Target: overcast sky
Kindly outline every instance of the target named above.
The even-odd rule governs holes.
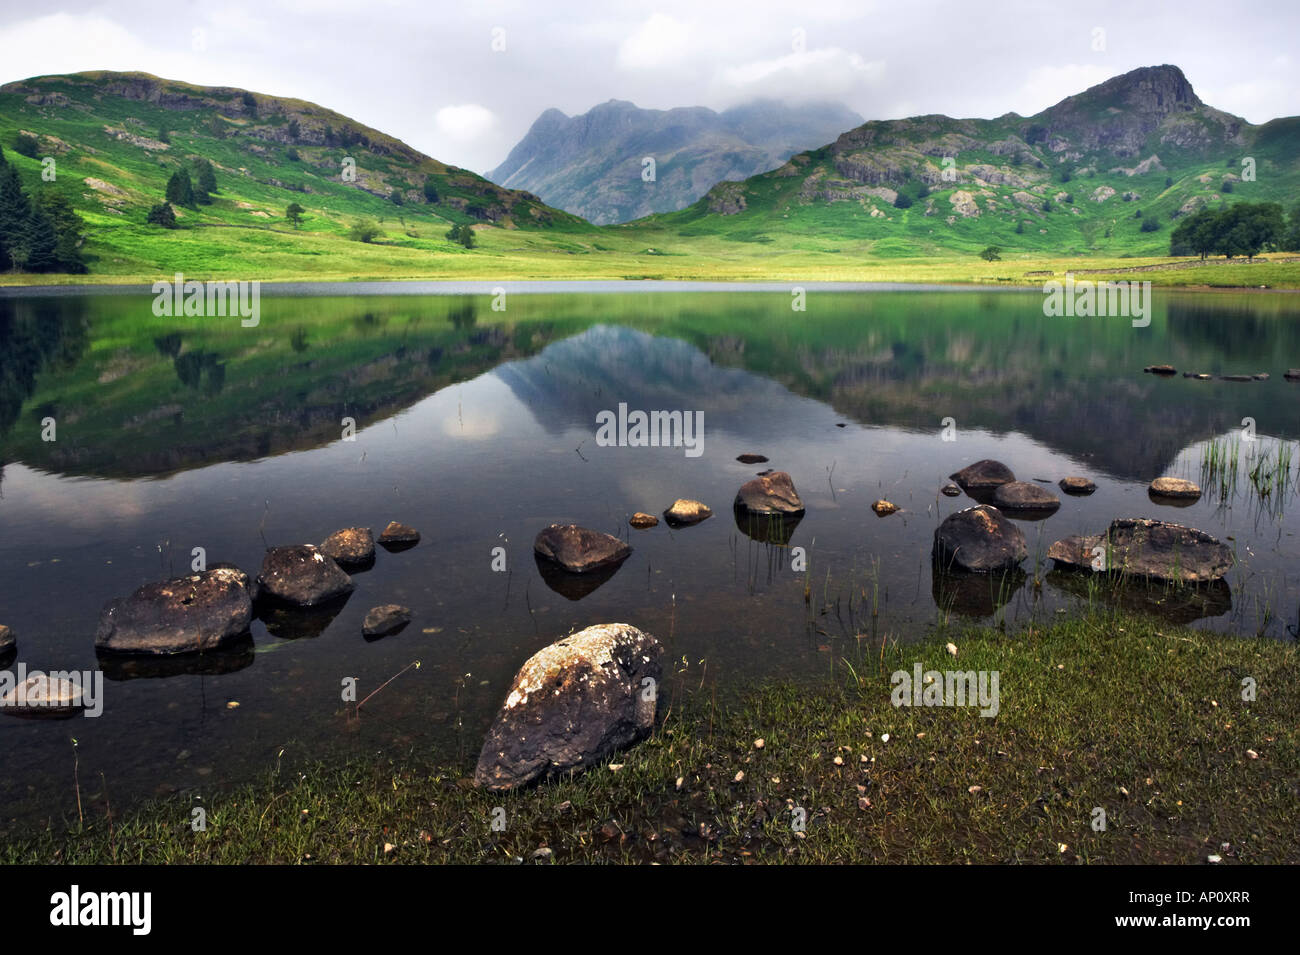
[[[1203,101],[1256,122],[1300,113],[1300,3],[1288,0],[1233,4],[1203,0],[1060,3],[1002,0],[979,4],[941,0],[790,0],[621,2],[617,0],[484,0],[468,3],[391,0],[203,0],[22,3],[0,0],[0,81],[93,69],[136,70],[207,85],[228,85],[311,100],[392,135],[443,161],[483,172],[502,161],[542,110],[555,106],[572,116],[613,97],[656,109],[700,104],[718,109],[758,97],[837,99],[870,120],[928,113],[989,117],[1013,110],[1026,116],[1094,83],[1139,66],[1172,63],[1181,66]]]

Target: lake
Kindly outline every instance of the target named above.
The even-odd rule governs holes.
[[[156,318],[147,291],[8,292],[0,297],[0,622],[13,628],[27,669],[105,670],[103,715],[62,721],[0,717],[0,798],[5,828],[77,816],[74,763],[87,813],[181,790],[204,800],[283,761],[408,751],[469,765],[517,667],[532,653],[573,630],[604,621],[629,621],[663,640],[676,692],[726,691],[774,677],[817,685],[877,646],[972,621],[1018,628],[1110,601],[1249,639],[1296,639],[1300,386],[1282,375],[1300,362],[1300,298],[1289,294],[1157,292],[1148,328],[1121,318],[1045,318],[1041,291],[807,287],[807,310],[792,311],[789,288],[610,283],[555,292],[539,287],[511,287],[498,312],[489,286],[266,287],[256,328],[232,318]],[[414,549],[380,552],[337,615],[256,619],[250,641],[196,662],[97,659],[93,639],[102,606],[148,582],[189,573],[195,548],[256,575],[266,546],[319,542],[336,529],[360,524],[379,531],[392,519],[417,527],[423,538]],[[1030,546],[1023,577],[955,581],[931,573],[930,547],[937,523],[972,500],[938,493],[950,473],[987,457],[1050,489],[1069,474],[1094,479],[1096,494],[1063,499],[1052,517],[1020,523]],[[1067,534],[1100,533],[1114,517],[1152,517],[1191,525],[1226,541],[1237,558],[1221,593],[1130,586],[1118,593],[1051,567],[1046,548]],[[552,522],[573,522],[627,539],[634,553],[615,573],[576,590],[534,561],[532,539]],[[597,440],[597,415],[620,408],[703,415],[699,454],[682,447],[608,447]],[[737,488],[766,467],[790,473],[808,511],[775,539],[732,515]],[[661,514],[678,497],[703,501],[715,515],[693,527],[630,529],[633,511]],[[392,602],[411,608],[414,622],[400,633],[370,642],[360,632],[367,609]],[[1205,490],[1198,503],[1177,509],[1150,500],[1147,485],[1162,474],[1192,479]],[[395,676],[357,715],[340,690],[351,677],[363,698]],[[881,519],[870,508],[882,497],[901,509]],[[1161,378],[1142,369],[1167,362],[1180,374]],[[1224,381],[1217,376],[1262,374],[1268,380]]]

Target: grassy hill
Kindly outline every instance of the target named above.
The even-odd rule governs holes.
[[[896,257],[978,251],[990,244],[1014,251],[1060,255],[1159,256],[1168,253],[1170,230],[1181,216],[1228,200],[1281,201],[1289,210],[1300,198],[1300,118],[1279,119],[1259,127],[1201,103],[1177,66],[1143,68],[1113,79],[1028,118],[1011,113],[993,120],[955,119],[937,115],[863,124],[822,148],[797,155],[780,168],[739,183],[720,183],[688,210],[656,217],[652,224],[686,238],[713,236],[771,246],[782,235],[799,235],[810,248],[845,239],[863,242],[871,256]],[[1245,158],[1254,159],[1254,181],[1243,181]],[[1142,223],[1154,221],[1159,228],[1144,232]]]
[[[603,228],[422,154],[390,136],[311,103],[230,88],[201,87],[142,74],[100,72],[36,78],[0,86],[0,141],[28,191],[59,189],[87,223],[88,276],[5,274],[0,283],[147,282],[179,271],[197,279],[737,279],[784,281],[842,280],[1037,283],[1041,272],[1138,267],[1155,283],[1300,287],[1300,264],[1258,263],[1247,269],[1169,260],[1168,234],[1178,215],[1228,199],[1278,200],[1291,209],[1300,194],[1300,117],[1255,126],[1202,104],[1175,66],[1128,73],[1033,116],[963,121],[937,116],[865,124],[767,174],[717,185],[693,207]],[[212,204],[180,209],[178,230],[146,225],[148,209],[162,201],[169,176],[201,157],[214,164],[218,188]],[[349,239],[349,227],[364,217],[377,220],[383,233],[371,244]],[[470,251],[445,238],[451,224],[472,224],[479,247]],[[975,254],[989,244],[1002,246],[1004,262],[983,263]],[[34,158],[11,148],[23,133],[36,138]],[[293,201],[307,209],[299,229],[284,216]],[[1255,158],[1256,181],[1239,181],[1245,156]],[[42,179],[44,157],[55,160],[56,179]],[[342,178],[344,158],[355,159],[355,181]],[[956,182],[944,180],[945,158],[951,156]],[[425,199],[426,177],[436,192],[436,202]],[[1140,231],[1148,219],[1160,225],[1156,232]]]
[[[344,239],[353,222],[367,217],[380,221],[385,249],[454,255],[466,251],[444,237],[450,225],[487,223],[507,230],[590,229],[582,220],[549,207],[529,193],[502,188],[470,172],[440,162],[383,133],[311,103],[233,89],[200,87],[139,73],[92,73],[37,78],[0,86],[0,141],[30,190],[61,189],[89,226],[92,273],[252,270],[263,266],[310,273],[325,241]],[[144,224],[148,208],[162,201],[168,177],[200,156],[214,164],[219,189],[211,205],[176,210],[182,229],[171,232]],[[21,132],[35,136],[40,150],[34,159],[17,154],[11,146]],[[285,218],[285,208],[294,201],[306,209],[306,220],[298,231]],[[56,180],[42,181],[42,158],[55,159]],[[344,181],[344,158],[355,161],[355,179]],[[426,202],[425,179],[432,181],[438,201]]]

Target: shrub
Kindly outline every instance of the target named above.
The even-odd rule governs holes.
[[[372,219],[362,219],[354,223],[349,230],[349,236],[352,240],[368,243],[382,236],[382,232],[377,222]]]
[[[473,249],[476,245],[476,238],[473,228],[468,224],[458,224],[453,226],[446,234],[446,238],[463,246],[467,249]]]
[[[146,220],[148,224],[158,225],[164,228],[171,229],[177,228],[177,222],[174,211],[169,203],[156,204],[149,210]]]
[[[20,133],[15,137],[14,144],[14,148],[16,152],[29,158],[38,158],[40,150],[39,141],[33,136],[26,133]]]

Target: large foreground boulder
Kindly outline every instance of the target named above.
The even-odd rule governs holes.
[[[960,571],[983,573],[1013,569],[1029,555],[1023,532],[996,508],[988,505],[977,505],[949,515],[935,531],[932,556],[944,572]]]
[[[168,655],[212,650],[232,639],[248,632],[252,614],[248,577],[236,568],[216,567],[190,576],[143,585],[130,596],[110,601],[101,612],[95,642],[96,648],[107,652]]]
[[[258,581],[263,595],[294,606],[309,607],[327,603],[352,592],[354,586],[351,579],[334,560],[314,545],[295,545],[267,549]]]
[[[514,679],[504,703],[486,739],[475,772],[475,783],[496,791],[507,790],[551,774],[586,767],[648,735],[654,725],[662,648],[655,638],[626,623],[595,625],[547,646],[526,661]]]
[[[739,489],[733,507],[751,514],[803,515],[805,508],[788,473],[781,471],[769,471],[747,482]]]
[[[1105,534],[1069,537],[1051,544],[1047,556],[1061,565],[1086,571],[1122,573],[1161,581],[1198,584],[1221,579],[1232,566],[1232,554],[1229,547],[1203,531],[1177,524],[1147,519],[1125,518],[1114,520]]]
[[[534,548],[537,555],[555,563],[570,573],[586,573],[620,564],[630,555],[632,548],[624,542],[610,535],[573,524],[553,524],[539,532],[535,539]]]

